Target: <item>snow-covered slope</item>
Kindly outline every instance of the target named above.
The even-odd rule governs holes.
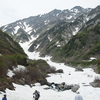
[[[67,84],[79,84],[80,86],[79,90],[78,90],[81,94],[82,95],[84,100],[89,100],[87,99],[94,100],[99,100],[100,98],[100,88],[95,88],[89,85],[89,83],[93,81],[96,76],[100,76],[97,74],[90,68],[82,69],[85,71],[81,72],[76,72],[75,69],[70,67],[71,66],[66,66],[62,63],[55,63],[50,61],[50,57],[47,57],[43,58],[39,57],[39,53],[30,53],[27,51],[28,43],[26,44],[21,44],[21,45],[27,53],[28,54],[30,59],[39,59],[39,58],[47,60],[48,63],[52,66],[56,67],[56,69],[63,69],[64,73],[62,75],[61,73],[55,74],[50,74],[51,77],[49,77],[46,79],[50,82],[60,83],[65,82]],[[6,89],[6,93],[1,92],[0,97],[1,100],[3,96],[3,94],[7,94],[7,96],[8,100],[33,100],[33,96],[32,95],[35,90],[36,90],[40,91],[41,96],[39,100],[48,100],[46,99],[51,100],[74,100],[74,98],[76,94],[77,93],[75,93],[70,90],[61,91],[59,92],[51,89],[45,90],[47,89],[43,89],[48,87],[46,85],[42,86],[38,83],[35,84],[35,86],[31,87],[27,85],[24,86],[16,84],[13,83],[13,84],[15,88],[15,90],[11,91],[13,90]],[[71,75],[68,74],[70,73]]]

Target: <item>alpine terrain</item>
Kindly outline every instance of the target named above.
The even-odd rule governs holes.
[[[5,25],[0,28],[0,99],[4,94],[8,94],[7,95],[8,100],[25,100],[34,99],[32,94],[36,90],[38,90],[40,94],[39,100],[63,100],[67,99],[69,100],[73,100],[77,92],[81,93],[84,99],[99,100],[100,98],[100,41],[100,5],[93,9],[91,8],[83,8],[79,6],[76,6],[71,9],[60,10],[56,9],[48,13],[41,15],[33,16]]]

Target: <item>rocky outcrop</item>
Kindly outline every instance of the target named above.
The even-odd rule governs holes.
[[[70,89],[74,92],[75,92],[81,87],[77,84],[73,85],[74,86]]]
[[[100,82],[92,82],[89,84],[93,87],[100,87]]]
[[[83,71],[82,67],[79,67],[79,66],[75,68],[75,71]]]
[[[52,82],[54,83],[50,83],[46,84],[50,87],[47,89],[52,89],[56,91],[60,91],[71,90],[74,92],[75,92],[81,87],[77,84],[67,84],[64,82],[60,84],[56,83]]]

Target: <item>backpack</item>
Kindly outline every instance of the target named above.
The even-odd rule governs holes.
[[[40,97],[40,93],[38,91],[38,99]]]
[[[39,98],[40,96],[40,92],[36,93],[33,93],[33,98]]]

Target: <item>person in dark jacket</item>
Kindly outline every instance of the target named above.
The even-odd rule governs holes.
[[[33,94],[33,98],[35,98],[35,100],[38,100],[40,96],[40,94],[36,89],[35,92]]]
[[[6,95],[3,95],[5,96],[1,99],[3,100],[7,100]]]

